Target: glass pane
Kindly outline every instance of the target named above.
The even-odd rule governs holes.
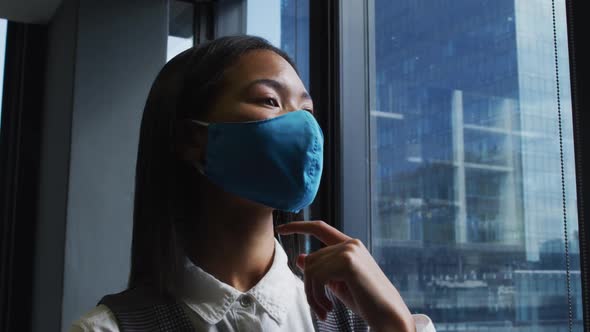
[[[309,0],[281,0],[281,41],[280,46],[296,63],[302,80],[307,89],[309,89],[309,11]]]
[[[194,4],[181,1],[169,1],[169,28],[167,50],[167,61],[168,61],[181,52],[193,46],[194,40]]]
[[[247,11],[247,34],[260,36],[266,39],[274,45],[285,51],[295,62],[298,68],[302,80],[305,86],[309,89],[309,0],[281,0],[280,2],[273,0],[248,0]]]
[[[438,331],[567,331],[571,319],[573,331],[583,331],[577,219],[565,0],[530,0],[397,0],[371,0],[369,4],[370,35],[371,145],[371,240],[374,257],[402,294],[412,312],[429,314]],[[571,301],[572,314],[567,312]]]

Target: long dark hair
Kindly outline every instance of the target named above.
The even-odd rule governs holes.
[[[142,118],[136,167],[131,258],[131,268],[128,287],[132,288],[140,284],[148,284],[161,294],[171,294],[175,292],[175,287],[182,266],[183,248],[180,229],[187,226],[184,212],[189,204],[199,198],[195,187],[198,183],[196,171],[185,162],[179,159],[176,153],[176,145],[180,136],[178,121],[187,118],[199,119],[208,111],[222,89],[224,71],[242,55],[253,50],[270,50],[281,56],[292,65],[297,73],[297,68],[288,55],[262,38],[244,35],[218,38],[187,50],[176,56],[163,67],[153,83],[146,102]],[[293,256],[297,254],[299,237],[287,237],[289,242],[285,247],[290,259],[289,267],[296,273]],[[287,222],[298,216],[275,210],[274,215],[275,224]]]

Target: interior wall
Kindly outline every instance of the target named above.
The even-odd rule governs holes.
[[[39,181],[39,194],[37,226],[34,242],[35,250],[33,294],[32,331],[48,330],[60,331],[62,306],[64,253],[70,153],[70,139],[75,59],[77,2],[73,0],[65,0],[56,13],[49,27],[45,87],[43,126]]]
[[[157,73],[165,63],[168,16],[167,0],[136,0],[116,1],[65,0],[50,22],[49,47],[48,52],[43,143],[42,150],[39,213],[39,230],[36,235],[36,251],[33,326],[34,331],[67,331],[71,323],[84,313],[93,308],[103,295],[120,291],[125,288],[129,269],[135,165],[141,117],[149,89]]]

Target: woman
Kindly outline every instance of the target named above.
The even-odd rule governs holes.
[[[352,330],[391,331],[435,331],[426,315],[412,315],[394,286],[388,280],[363,244],[321,221],[291,222],[300,210],[311,203],[317,192],[322,170],[323,134],[313,116],[313,104],[292,62],[286,54],[261,38],[249,36],[232,36],[217,39],[181,53],[165,65],[152,86],[142,119],[136,173],[131,270],[128,289],[122,293],[105,296],[96,307],[72,325],[72,331],[125,331],[148,330],[175,331],[329,331]],[[274,236],[275,231],[279,234],[311,234],[327,245],[310,255],[298,254],[291,245],[286,247],[293,259],[289,260],[283,246]]]

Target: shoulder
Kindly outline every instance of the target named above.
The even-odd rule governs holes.
[[[420,332],[436,332],[434,325],[430,318],[427,315],[423,314],[415,314],[411,315],[413,316],[416,326],[417,331]]]
[[[119,330],[114,316],[111,310],[104,304],[101,304],[86,313],[79,319],[73,323],[70,327],[70,332],[88,332],[92,331],[111,332],[118,332]]]
[[[128,288],[121,292],[107,295],[102,298],[99,303],[105,305],[109,308],[116,314],[120,312],[142,311],[155,305],[174,303],[174,298],[167,294],[162,294],[158,292],[152,287],[148,285],[138,285],[134,287]]]
[[[151,305],[163,302],[162,297],[157,297],[153,291],[148,287],[143,286],[130,288],[118,293],[106,295],[100,301],[97,306],[86,313],[79,319],[73,323],[70,328],[70,332],[92,331],[111,332],[119,332],[115,313],[122,312],[126,312],[144,309]]]

